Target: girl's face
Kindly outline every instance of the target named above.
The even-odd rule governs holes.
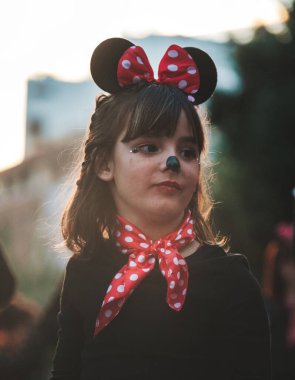
[[[170,137],[150,137],[142,136],[128,142],[122,142],[127,129],[124,129],[116,141],[112,157],[108,163],[107,168],[98,174],[101,179],[109,182],[118,214],[122,216],[140,228],[150,223],[158,225],[175,223],[175,228],[181,223],[186,209],[198,185],[199,169],[199,154],[196,142],[184,111],[182,111],[179,118],[175,134]],[[167,168],[166,161],[169,156],[176,156],[180,163],[180,168],[177,172]]]

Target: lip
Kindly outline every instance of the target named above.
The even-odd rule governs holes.
[[[159,187],[166,187],[168,190],[168,188],[172,189],[181,190],[181,186],[175,181],[164,181],[159,183],[158,183],[154,186]]]

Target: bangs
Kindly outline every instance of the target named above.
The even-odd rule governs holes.
[[[196,142],[201,152],[203,149],[204,139],[201,122],[197,113],[193,105],[187,100],[186,95],[176,88],[171,86],[155,83],[143,88],[138,92],[134,107],[131,112],[123,142],[128,142],[141,136],[147,136],[156,137],[165,136],[169,137],[174,135],[182,108],[184,110],[189,123],[191,126],[193,135],[196,139]]]

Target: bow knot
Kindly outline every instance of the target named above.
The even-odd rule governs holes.
[[[143,80],[147,82],[151,82],[155,80],[154,77],[153,70],[150,64],[146,54],[144,50],[139,46],[133,46],[126,50],[126,51],[119,61],[118,70],[118,77],[119,85],[122,87],[133,84],[135,84]]]
[[[155,82],[167,84],[173,84],[188,95],[188,100],[194,103],[195,99],[193,95],[199,91],[200,85],[200,80],[198,68],[194,61],[188,52],[179,46],[174,44],[169,47],[160,62],[158,70],[158,79],[154,79],[154,73],[146,54],[140,46],[132,46],[125,51],[118,63],[117,75],[119,84],[122,87],[134,84],[141,81],[150,82]]]

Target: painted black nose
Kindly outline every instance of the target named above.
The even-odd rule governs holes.
[[[180,163],[177,157],[175,156],[172,156],[168,157],[168,158],[166,162],[166,166],[168,170],[169,169],[176,172],[180,170]]]

